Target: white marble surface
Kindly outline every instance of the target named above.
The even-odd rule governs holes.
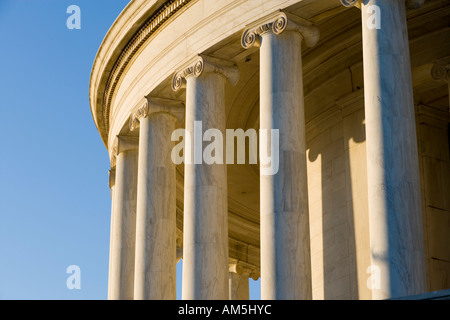
[[[111,211],[110,232],[110,243],[109,254],[110,260],[109,258],[108,280],[108,299],[110,299],[111,295],[111,274],[112,258],[111,260],[112,254],[111,255],[114,242],[114,239],[112,231],[114,228],[114,190],[115,182],[116,170],[114,166],[109,172],[109,185],[111,192]]]
[[[279,129],[280,145],[279,155],[280,163],[279,171],[276,175],[260,176],[261,236],[261,299],[312,299],[309,224],[305,140],[305,128],[302,75],[301,47],[302,37],[298,32],[286,31],[279,35],[269,32],[262,34],[260,53],[260,129]]]
[[[137,148],[133,149],[129,149],[118,153],[116,163],[116,173],[113,202],[111,240],[110,272],[109,299],[114,300],[132,300],[134,297],[134,269],[135,247],[136,210],[137,196],[137,183],[138,153]]]
[[[421,197],[417,145],[408,38],[404,0],[372,0],[362,5],[365,100],[367,151],[368,197],[372,265],[380,269],[380,288],[373,288],[373,299],[386,299],[422,293],[426,291],[426,278]],[[371,5],[377,5],[380,9],[381,29],[370,29],[365,22],[373,13],[367,8]]]
[[[168,113],[152,113],[145,117],[141,117],[140,122],[139,158],[137,201],[136,240],[135,280],[134,293],[135,300],[146,299],[159,300],[176,299],[176,179],[175,164],[170,160],[170,155],[173,144],[170,139],[172,133],[175,128],[176,118]]]
[[[228,299],[228,234],[227,175],[226,164],[194,164],[190,164],[185,164],[184,205],[183,273],[182,294],[182,299],[198,299],[202,300],[215,299]],[[216,73],[203,73],[198,78],[192,75],[187,78],[186,97],[186,128],[194,138],[194,121],[202,121],[203,130],[214,128],[225,132],[225,79],[223,75]]]

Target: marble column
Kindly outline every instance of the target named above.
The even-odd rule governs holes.
[[[110,250],[109,255],[110,259],[109,262],[108,283],[108,299],[111,299],[111,266],[112,262],[111,255],[113,244],[113,235],[111,231],[113,230],[114,226],[113,214],[111,214],[110,229]],[[114,160],[114,167],[112,167],[109,171],[109,187],[111,191],[111,213],[114,213],[114,191],[116,170],[115,167],[115,159],[113,156]]]
[[[192,144],[186,143],[186,154],[193,154],[193,159],[185,158],[184,187],[184,221],[182,298],[190,300],[194,299],[205,300],[228,299],[228,239],[227,178],[226,163],[216,163],[208,164],[203,161],[202,132],[195,131],[196,127],[195,122],[200,120],[203,130],[217,129],[225,136],[226,117],[225,112],[225,90],[226,80],[236,84],[238,77],[238,71],[234,64],[204,56],[197,56],[174,75],[172,89],[177,90],[186,87],[186,133],[192,137]],[[217,148],[217,152],[224,151]]]
[[[307,21],[281,12],[275,13],[249,25],[242,35],[242,44],[245,49],[257,44],[260,48],[260,129],[271,130],[278,130],[279,134],[279,155],[279,169],[277,173],[265,175],[260,173],[261,257],[261,299],[312,299],[310,242],[308,204],[304,106],[301,44],[303,40],[309,48],[317,43],[319,36],[318,29]]]
[[[249,279],[250,277],[256,280],[259,278],[259,270],[255,267],[248,264],[240,261],[233,260],[229,262],[229,300],[249,300]]]
[[[426,276],[424,247],[423,224],[414,104],[413,96],[405,0],[369,0],[360,2],[350,1],[359,6],[362,13],[362,30],[366,132],[368,198],[371,262],[370,270],[377,270],[371,275],[376,277],[372,291],[372,299],[388,299],[426,292]]]
[[[112,151],[116,158],[116,169],[114,190],[111,238],[111,248],[110,295],[110,299],[117,300],[131,300],[134,296],[134,271],[135,249],[135,240],[137,193],[138,146],[138,140],[132,137],[118,136]]]
[[[171,140],[172,133],[175,129],[176,121],[181,121],[184,117],[184,105],[176,101],[158,98],[147,97],[141,106],[131,114],[130,131],[134,131],[139,125],[139,154],[137,200],[134,296],[134,300],[176,300],[176,294],[176,168],[171,159],[171,152],[174,144]]]

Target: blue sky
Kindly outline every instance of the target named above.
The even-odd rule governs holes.
[[[0,150],[0,299],[106,299],[109,261],[110,193],[108,186],[109,161],[107,152],[94,125],[89,106],[89,81],[92,65],[99,46],[112,23],[127,4],[129,0],[0,0],[0,116],[2,135]],[[66,285],[67,277],[66,268],[71,265],[79,265],[81,272],[81,289],[69,290]],[[81,30],[69,30],[65,23],[70,16],[66,11],[71,4],[81,8]],[[251,298],[259,299],[259,282],[251,281]]]

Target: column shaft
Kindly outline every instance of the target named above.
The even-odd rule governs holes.
[[[368,187],[368,197],[370,232],[370,239],[372,266],[379,270],[380,280],[380,288],[373,288],[373,299],[384,299],[416,294],[426,291],[426,281],[420,185],[417,144],[408,37],[404,0],[371,0],[361,4],[362,16],[364,68]],[[371,28],[367,21],[372,21],[374,12],[372,5],[376,5],[379,9],[380,28]]]
[[[111,192],[111,211],[110,232],[110,240],[109,261],[108,282],[108,299],[111,299],[111,286],[112,288],[111,278],[112,252],[114,237],[113,239],[113,234],[112,230],[114,229],[114,196],[115,174],[115,168],[109,171],[109,185]]]
[[[228,254],[227,189],[226,164],[195,164],[191,161],[185,164],[184,207],[183,278],[182,295],[183,299],[228,299]],[[194,141],[194,121],[202,121],[202,129],[219,129],[224,135],[225,129],[225,78],[217,73],[205,73],[198,77],[190,76],[186,78],[186,129]],[[202,145],[202,141],[195,141],[195,143]]]
[[[286,31],[279,35],[267,31],[261,35],[260,62],[260,128],[270,130],[275,129],[279,130],[279,171],[275,175],[260,175],[261,237],[261,299],[312,299],[311,282],[310,249],[306,165],[305,128],[301,49],[302,35],[298,32]]]
[[[133,299],[134,275],[135,241],[136,213],[137,171],[138,161],[138,150],[129,150],[118,153],[116,161],[116,176],[114,190],[114,196],[111,237],[112,237],[111,259],[110,290],[110,299],[128,300]]]
[[[244,274],[240,274],[233,272],[229,272],[229,299],[232,300],[249,300],[249,276]]]
[[[139,159],[137,201],[135,278],[134,299],[153,299],[157,300],[168,299],[176,300],[176,177],[175,166],[170,157],[172,148],[171,135],[175,128],[175,119],[167,113],[156,113],[140,119]]]

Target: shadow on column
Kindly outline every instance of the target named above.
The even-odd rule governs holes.
[[[355,205],[360,205],[357,195],[361,193],[355,188],[361,188],[365,180],[365,176],[359,176],[360,170],[365,168],[365,163],[358,163],[358,158],[351,160],[351,152],[365,152],[365,148],[351,149],[365,140],[364,112],[359,109],[346,115],[336,107],[325,116],[329,119],[325,122],[326,129],[314,128],[313,130],[319,133],[310,140],[307,136],[309,153],[309,177],[313,178],[309,181],[310,191],[310,219],[315,219],[311,222],[311,247],[313,282],[313,295],[316,291],[314,299],[321,299],[316,289],[323,279],[323,299],[358,299],[360,295],[358,288],[357,255],[355,221],[354,222]],[[357,187],[351,184],[358,180]],[[323,270],[320,270],[321,260],[323,264]],[[318,219],[322,220],[321,227]],[[320,178],[315,175],[321,174]]]

